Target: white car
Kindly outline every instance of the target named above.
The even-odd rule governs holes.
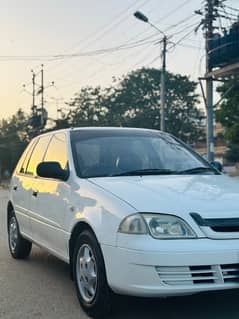
[[[169,134],[154,130],[123,128],[77,128],[51,132],[34,138],[25,151],[16,167],[11,183],[10,199],[8,205],[8,227],[10,252],[14,258],[28,258],[33,242],[70,264],[79,300],[84,309],[91,315],[100,316],[110,311],[112,293],[149,297],[184,295],[207,291],[239,288],[239,182],[223,174],[184,144]]]

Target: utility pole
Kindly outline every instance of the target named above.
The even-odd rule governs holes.
[[[214,36],[214,29],[217,29],[214,25],[214,21],[221,16],[218,10],[220,7],[223,8],[223,3],[226,0],[205,0],[205,5],[204,9],[205,13],[204,15],[201,10],[196,10],[195,13],[204,16],[201,21],[196,30],[201,26],[203,27],[205,39],[206,57],[206,73],[204,78],[199,78],[199,81],[203,79],[206,80],[206,92],[205,97],[201,82],[200,83],[203,94],[204,100],[206,105],[207,117],[207,157],[209,162],[214,161],[214,117],[213,94],[213,79],[212,75],[213,71],[213,66],[211,65],[211,61],[210,56],[212,52],[212,48],[211,44]]]
[[[45,86],[44,83],[44,69],[42,64],[40,72],[35,73],[34,70],[31,70],[32,74],[32,93],[25,91],[32,96],[32,115],[30,119],[29,120],[29,124],[35,129],[36,133],[41,132],[46,124],[48,118],[48,114],[47,111],[44,106],[45,100],[44,101],[44,96],[45,90],[54,85],[54,84],[53,80],[49,86]],[[36,79],[39,73],[41,77],[41,84],[37,85],[36,80]],[[40,101],[37,102],[36,99],[40,94]],[[26,85],[23,85],[23,86],[25,90]]]
[[[166,87],[165,83],[166,67],[166,63],[167,43],[167,37],[163,31],[161,30],[155,25],[149,21],[148,17],[143,14],[142,12],[138,11],[137,10],[134,14],[135,17],[140,20],[148,24],[159,32],[163,37],[162,41],[160,41],[160,43],[162,42],[163,44],[162,55],[161,53],[162,59],[161,79],[160,99],[160,129],[161,131],[165,131],[165,105]]]
[[[35,83],[36,85],[35,81],[36,75],[34,71],[32,69],[31,73],[32,71],[32,110],[34,115],[35,113],[36,106],[35,103]]]
[[[166,88],[165,84],[166,66],[166,62],[167,38],[168,37],[164,36],[162,41],[163,45],[162,54],[162,60],[161,79],[161,88],[160,99],[161,103],[160,114],[160,127],[161,131],[165,131],[165,98]]]
[[[205,31],[206,45],[206,90],[207,112],[207,153],[208,161],[210,162],[214,161],[214,121],[213,98],[213,81],[212,76],[209,75],[212,70],[209,57],[210,53],[210,41],[212,40],[214,27],[213,26],[213,22],[215,17],[214,12],[214,0],[207,0],[206,7],[205,25],[206,33]]]
[[[44,124],[44,73],[43,64],[40,66],[42,67],[41,70],[41,125],[43,128]]]

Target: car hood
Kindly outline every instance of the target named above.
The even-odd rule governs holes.
[[[232,217],[239,216],[239,180],[223,175],[170,175],[168,176],[157,176],[127,177],[129,176],[119,177],[97,178],[90,179],[90,181],[126,202],[140,212],[152,212],[176,214],[182,214],[192,212],[199,212],[206,216],[224,215]]]

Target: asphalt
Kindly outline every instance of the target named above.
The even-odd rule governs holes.
[[[32,253],[29,259],[25,261],[16,261],[11,258],[7,248],[6,215],[7,191],[1,190],[0,193],[0,318],[9,319],[80,319],[88,318],[81,308],[77,300],[73,284],[69,276],[69,269],[67,265],[44,251],[34,246]],[[118,297],[115,305],[114,314],[110,317],[113,319],[154,319],[158,318],[163,319],[239,319],[239,289],[234,291],[218,292],[173,298],[157,299],[150,299],[126,297]]]

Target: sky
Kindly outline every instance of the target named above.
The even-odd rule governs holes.
[[[80,88],[89,85],[95,86],[100,85],[104,87],[111,84],[113,76],[118,78],[137,68],[147,66],[161,68],[160,51],[161,34],[156,32],[151,26],[136,19],[133,14],[137,9],[146,14],[152,23],[165,32],[172,42],[179,43],[174,47],[169,43],[167,57],[167,69],[171,72],[188,75],[193,81],[204,74],[204,41],[201,28],[196,34],[192,31],[200,21],[201,17],[194,14],[194,10],[201,9],[204,1],[200,0],[176,0],[170,1],[148,0],[45,0],[38,1],[28,0],[0,0],[0,19],[1,23],[0,34],[1,41],[0,46],[0,119],[8,117],[13,114],[20,108],[29,113],[32,101],[31,92],[31,69],[37,74],[36,81],[40,85],[40,74],[41,64],[44,64],[44,75],[46,88],[45,103],[50,116],[55,119],[57,115],[57,107],[65,107],[64,103],[69,101]],[[153,35],[146,44],[130,49],[90,56],[66,57],[60,60],[51,60],[52,56],[59,55],[81,53],[111,48],[138,41]],[[239,0],[227,0],[226,4],[239,9]],[[21,56],[17,60],[11,57]],[[54,86],[49,85],[54,81]],[[22,59],[25,55],[28,59]],[[41,59],[36,59],[39,55]]]

